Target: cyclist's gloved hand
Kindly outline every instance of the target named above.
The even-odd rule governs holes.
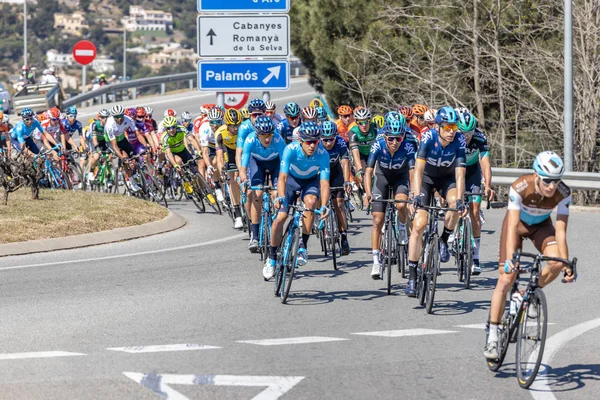
[[[275,198],[274,202],[274,206],[277,210],[285,205],[285,197],[279,197],[279,196]]]
[[[420,195],[418,195],[414,197],[413,198],[411,201],[414,207],[417,208],[422,206],[422,199]]]
[[[320,215],[321,219],[325,219],[327,216],[329,212],[329,210],[326,206],[322,206],[320,209]]]
[[[505,273],[509,274],[513,272],[515,269],[514,265],[512,260],[506,260],[504,265],[504,269]]]
[[[213,173],[215,170],[215,168],[211,165],[210,164],[207,168],[207,173],[209,174],[213,174]]]
[[[461,214],[464,210],[464,205],[462,200],[457,200],[456,203],[456,208]]]
[[[357,171],[356,176],[358,178],[362,178],[362,176],[363,176],[365,172],[364,169],[359,169],[361,170]]]
[[[241,183],[240,187],[242,191],[246,191],[250,185],[248,178]]]

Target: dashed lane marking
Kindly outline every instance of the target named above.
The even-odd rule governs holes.
[[[168,344],[166,345],[138,346],[123,347],[111,348],[107,348],[107,350],[114,351],[130,353],[134,354],[137,353],[144,353],[167,352],[187,351],[202,350],[219,349],[222,347],[194,344]]]
[[[62,357],[79,356],[83,356],[87,355],[83,353],[79,353],[60,351],[45,351],[41,352],[34,352],[14,353],[10,353],[0,354],[0,360],[13,360],[24,359],[47,358]]]
[[[297,344],[318,343],[350,340],[345,338],[324,337],[316,336],[309,336],[307,337],[281,338],[277,339],[251,340],[238,341],[238,343],[243,343],[259,345],[264,346],[271,346],[284,345]]]
[[[440,330],[428,329],[407,329],[403,330],[395,330],[381,331],[369,332],[351,333],[354,335],[375,336],[384,337],[399,337],[418,336],[431,335],[442,334],[457,333],[457,331]]]

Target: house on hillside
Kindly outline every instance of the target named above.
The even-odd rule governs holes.
[[[148,65],[155,71],[159,70],[162,66],[177,65],[185,61],[190,61],[193,63],[197,62],[198,57],[194,49],[186,49],[179,46],[174,46],[172,45],[163,50],[149,54],[144,61],[144,65]]]
[[[127,31],[169,31],[173,29],[173,17],[171,13],[155,10],[146,10],[140,6],[130,6],[129,12],[129,16],[122,19],[123,25]]]
[[[81,37],[84,29],[89,29],[89,25],[85,22],[85,16],[80,12],[75,12],[71,14],[59,14],[61,13],[54,14],[54,28],[62,32]]]

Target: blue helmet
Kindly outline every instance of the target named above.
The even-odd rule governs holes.
[[[393,120],[393,119],[385,123],[382,134],[383,132],[385,135],[396,136],[404,136],[406,132],[406,124],[399,120]]]
[[[21,117],[24,118],[32,118],[34,117],[34,113],[32,109],[28,108],[23,108],[21,112]]]
[[[336,137],[338,133],[337,125],[333,122],[331,121],[324,121],[321,126],[322,133],[322,137]]]
[[[275,127],[271,118],[267,116],[260,116],[255,120],[254,127],[258,135],[262,134],[266,134],[273,133],[275,129]]]
[[[77,115],[77,109],[74,107],[72,106],[68,108],[67,109],[65,113],[67,114],[65,115]]]
[[[295,117],[299,116],[301,111],[299,105],[294,102],[290,102],[285,105],[283,109],[284,113],[287,117]]]
[[[457,123],[457,115],[455,111],[452,107],[448,106],[445,106],[440,109],[439,109],[435,118],[435,122],[438,124],[445,123]]]
[[[317,116],[317,121],[322,122],[329,120],[327,112],[323,107],[317,107],[315,108]]]
[[[391,121],[400,121],[401,124],[406,124],[406,119],[403,115],[396,111],[389,111],[389,112],[385,114],[384,118],[387,124]]]
[[[248,110],[251,114],[253,113],[260,112],[265,113],[266,111],[266,106],[263,100],[259,99],[255,99],[251,100],[248,106]]]
[[[299,132],[299,136],[301,140],[306,141],[315,140],[319,140],[321,136],[321,127],[315,122],[310,121],[302,123]]]

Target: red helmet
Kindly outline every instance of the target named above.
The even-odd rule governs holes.
[[[401,106],[398,111],[406,118],[407,122],[411,120],[413,116],[413,112],[412,107],[408,106]]]
[[[144,107],[137,107],[136,110],[136,117],[145,117],[147,115],[146,111]]]
[[[50,108],[47,112],[49,118],[52,119],[59,119],[60,117],[60,111],[58,108],[54,107],[52,108]]]
[[[164,117],[172,116],[170,117],[176,117],[177,115],[176,111],[172,109],[167,109],[164,113]]]

